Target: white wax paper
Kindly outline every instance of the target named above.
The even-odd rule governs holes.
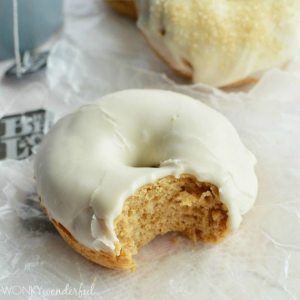
[[[67,1],[67,14],[64,34],[52,51],[47,72],[47,83],[44,77],[36,79],[21,88],[19,96],[12,101],[0,101],[1,115],[43,107],[54,112],[57,118],[85,103],[94,101],[101,96],[110,92],[127,88],[157,88],[168,89],[191,95],[226,115],[237,129],[246,145],[258,157],[257,173],[259,181],[259,194],[253,209],[246,215],[240,229],[216,246],[191,243],[183,237],[173,234],[158,238],[142,249],[136,258],[138,266],[136,272],[113,271],[92,264],[73,251],[59,236],[41,212],[37,203],[32,167],[32,158],[24,161],[5,160],[0,163],[0,299],[75,299],[83,297],[87,299],[182,299],[279,300],[300,299],[300,78],[299,63],[296,59],[286,71],[272,70],[265,75],[258,84],[240,90],[224,91],[201,85],[190,85],[178,78],[151,52],[131,20],[112,14],[101,2]],[[11,296],[1,294],[2,287],[12,287]],[[19,288],[31,288],[27,293]],[[30,91],[31,99],[24,97]]]

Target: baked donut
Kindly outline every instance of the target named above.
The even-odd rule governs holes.
[[[137,9],[138,20],[137,24],[154,50],[176,70],[185,76],[192,78],[195,83],[201,82],[212,86],[221,87],[252,81],[260,76],[262,72],[272,67],[283,67],[287,62],[300,53],[300,0],[271,0],[267,1],[255,0],[239,0],[235,1],[221,0],[212,1],[208,0],[133,0],[123,2],[123,10],[126,11],[126,7],[132,11],[136,5]]]
[[[254,170],[255,158],[243,145],[235,129],[224,116],[198,101],[184,95],[168,91],[154,90],[127,90],[108,95],[93,104],[85,105],[77,111],[62,118],[50,131],[43,140],[35,159],[35,175],[42,206],[61,235],[75,250],[90,260],[103,266],[116,269],[134,269],[133,255],[137,253],[138,249],[159,235],[172,231],[179,231],[194,241],[217,242],[239,226],[243,215],[251,208],[255,200],[257,191],[257,180]]]

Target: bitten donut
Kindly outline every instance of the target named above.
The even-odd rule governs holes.
[[[201,82],[218,87],[238,84],[259,78],[262,72],[272,67],[282,67],[294,57],[300,54],[300,0],[271,0],[267,1],[257,0],[239,0],[235,1],[221,0],[212,1],[208,0],[134,0],[130,1],[116,1],[123,3],[123,12],[130,9],[132,17],[135,6],[138,19],[137,24],[154,50],[177,71],[186,76],[192,78],[195,83]]]
[[[139,249],[157,236],[172,231],[180,232],[195,241],[216,242],[239,227],[243,216],[252,206],[255,200],[257,191],[257,181],[254,169],[256,159],[244,146],[234,128],[224,116],[198,101],[184,95],[168,91],[154,90],[127,90],[108,95],[93,104],[87,105],[59,120],[43,140],[35,159],[35,173],[38,194],[49,218],[66,241],[77,251],[90,260],[103,266],[116,269],[134,269],[133,257]]]

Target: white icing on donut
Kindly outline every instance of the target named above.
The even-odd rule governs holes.
[[[196,176],[198,180],[213,183],[219,188],[221,201],[226,205],[229,211],[229,225],[232,230],[236,229],[241,221],[241,216],[251,208],[255,200],[257,191],[257,180],[254,170],[255,158],[243,145],[236,131],[226,118],[202,103],[187,96],[168,91],[152,90],[128,90],[109,95],[92,104],[84,106],[77,111],[61,119],[46,136],[39,149],[35,162],[35,172],[38,193],[51,218],[61,223],[82,244],[93,249],[109,249],[114,250],[117,239],[114,229],[114,220],[121,213],[124,201],[140,187],[169,175],[179,176],[186,173]]]
[[[254,77],[259,73],[273,66],[281,66],[300,53],[300,0],[271,0],[267,1],[257,0],[238,0],[234,1],[220,0],[136,0],[139,18],[138,25],[149,42],[158,53],[176,69],[183,73],[193,77],[194,82],[201,82],[216,86],[225,86],[251,76]]]

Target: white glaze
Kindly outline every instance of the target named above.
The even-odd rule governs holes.
[[[254,170],[255,158],[243,145],[236,131],[226,118],[202,103],[187,96],[168,91],[152,90],[128,90],[108,95],[95,103],[84,106],[77,111],[60,119],[44,139],[35,159],[35,172],[38,193],[41,195],[42,203],[47,209],[50,216],[67,228],[78,241],[89,248],[96,249],[114,250],[117,239],[114,229],[114,220],[121,213],[124,201],[140,187],[169,175],[179,176],[184,173],[192,174],[202,181],[210,182],[218,186],[221,200],[229,209],[229,223],[232,230],[238,227],[244,214],[251,208],[255,200],[257,191],[257,180]],[[149,167],[160,164],[159,168]]]
[[[175,68],[182,72],[193,77],[194,82],[201,82],[216,86],[225,86],[249,77],[255,77],[268,68],[276,66],[282,66],[295,56],[300,54],[300,0],[271,0],[267,1],[257,0],[238,0],[234,1],[218,0],[136,0],[139,18],[138,25],[149,42],[158,53]],[[189,62],[190,66],[184,62]]]

